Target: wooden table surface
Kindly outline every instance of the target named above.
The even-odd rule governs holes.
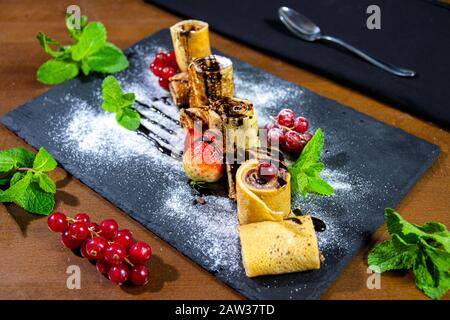
[[[88,212],[96,222],[108,217],[116,218],[121,227],[132,230],[136,238],[148,241],[155,251],[151,265],[151,281],[147,286],[139,288],[118,287],[99,274],[88,261],[75,255],[60,244],[59,236],[48,231],[45,217],[31,215],[13,204],[0,205],[0,299],[243,299],[240,295],[168,245],[100,196],[61,169],[57,169],[52,176],[58,181],[57,204],[56,209],[65,211],[72,216],[78,212]],[[392,125],[440,146],[441,156],[401,203],[398,209],[410,222],[421,223],[430,220],[438,220],[450,226],[449,210],[450,206],[450,160],[449,155],[450,133],[433,124],[400,111],[356,91],[308,71],[262,53],[212,32],[211,37],[212,45],[221,51],[367,114],[388,124]],[[59,40],[67,40],[63,21],[67,5],[72,3],[61,1],[0,1],[0,116],[46,91],[48,87],[37,82],[35,74],[38,67],[48,58],[39,46],[35,36],[39,30]],[[141,0],[125,1],[86,1],[76,2],[90,19],[103,22],[107,26],[109,40],[124,48],[160,29],[168,27],[181,19]],[[402,272],[383,274],[381,278],[381,289],[368,289],[366,284],[368,276],[366,263],[367,253],[374,243],[388,237],[385,225],[373,235],[372,243],[356,256],[340,276],[324,295],[322,299],[423,299],[427,298],[415,288],[413,274]],[[22,146],[34,150],[5,127],[0,125],[0,149]],[[66,270],[69,265],[78,265],[81,270],[81,289],[69,290],[66,286],[67,277]]]

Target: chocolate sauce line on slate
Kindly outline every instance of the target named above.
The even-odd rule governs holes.
[[[175,119],[168,115],[158,108],[152,105],[147,104],[140,101],[136,100],[136,104],[137,103],[142,106],[151,110],[156,113],[157,113],[166,118],[170,120],[175,123],[175,124],[180,125],[180,122],[176,119]]]
[[[137,130],[137,133],[143,136],[152,142],[157,147],[159,151],[177,160],[181,160],[182,156],[182,154],[172,150],[162,145],[158,139],[165,139],[161,137],[149,129],[142,125],[141,124]],[[153,135],[159,138],[157,139],[151,135]]]
[[[141,118],[143,118],[147,121],[148,121],[152,124],[156,126],[157,126],[165,131],[171,135],[175,133],[175,131],[171,129],[156,121],[149,118],[146,115],[142,114],[139,110],[135,110],[140,114]]]

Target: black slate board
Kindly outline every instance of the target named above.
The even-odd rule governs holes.
[[[241,262],[235,205],[226,198],[207,196],[205,206],[195,205],[179,162],[159,153],[148,140],[116,125],[113,116],[101,111],[100,77],[77,79],[56,87],[4,116],[1,122],[36,148],[42,146],[52,153],[65,169],[194,261],[245,296],[254,299],[318,299],[350,260],[368,240],[370,236],[383,222],[383,208],[396,206],[440,153],[436,146],[337,103],[233,58],[237,96],[253,99],[262,127],[281,107],[289,107],[309,118],[313,130],[320,126],[326,134],[326,150],[323,159],[328,169],[323,174],[334,186],[337,193],[331,197],[294,198],[294,204],[325,221],[328,227],[326,231],[318,234],[320,248],[326,258],[320,270],[252,279],[246,278]],[[168,30],[162,30],[126,50],[131,67],[117,76],[123,86],[136,92],[139,99],[151,103],[151,97],[168,95],[156,85],[156,79],[147,69],[157,48],[168,50],[171,46]],[[159,105],[176,116],[176,106]],[[360,281],[359,285],[365,285],[365,275],[355,275],[355,281]],[[182,137],[173,142],[180,148]]]

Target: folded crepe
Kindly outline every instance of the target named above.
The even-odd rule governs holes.
[[[187,72],[181,72],[169,78],[169,91],[171,94],[174,103],[178,106],[183,107],[188,105],[189,101],[189,91],[188,76]]]
[[[183,20],[172,26],[170,30],[172,41],[177,63],[181,71],[187,71],[189,63],[196,58],[208,56],[212,53],[211,52],[209,37],[209,27],[207,23],[199,20]]]
[[[190,90],[189,95],[189,105],[191,108],[200,107],[204,107],[218,99],[224,97],[234,97],[233,66],[231,60],[225,57],[217,55],[210,55],[208,56],[194,59],[188,66],[188,73]]]
[[[223,137],[224,152],[228,186],[228,194],[231,199],[236,200],[236,172],[240,165],[242,163],[249,159],[249,154],[256,151],[259,145],[258,130],[258,120],[253,105],[249,100],[225,97],[217,100],[211,104],[209,112],[209,129],[221,132]]]
[[[291,210],[291,185],[289,172],[283,168],[279,168],[279,177],[267,181],[258,177],[258,169],[259,161],[255,159],[247,161],[240,166],[236,173],[236,191],[238,215],[240,224],[245,224],[263,221],[280,221],[289,215]]]
[[[320,268],[320,260],[317,240],[312,220],[310,216],[301,216],[290,220],[285,220],[276,222],[268,221],[248,224],[239,226],[240,232],[241,248],[244,268],[248,277],[252,277],[296,272]]]

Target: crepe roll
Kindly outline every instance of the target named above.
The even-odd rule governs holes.
[[[231,199],[236,200],[236,181],[235,176],[239,165],[247,160],[252,151],[256,151],[259,145],[258,130],[258,120],[253,105],[249,100],[225,97],[217,100],[211,104],[209,112],[209,128],[222,132],[228,187],[228,194]]]
[[[173,25],[170,29],[170,31],[177,63],[181,71],[187,71],[189,64],[193,59],[201,57],[209,56],[211,52],[209,36],[209,27],[207,23],[199,20],[185,20]]]
[[[277,222],[267,221],[242,225],[239,227],[240,231],[241,248],[244,268],[248,277],[253,277],[265,275],[271,275],[296,272],[320,268],[320,261],[318,245],[313,223],[310,216],[305,215],[291,220],[285,220]]]
[[[239,166],[236,175],[236,196],[239,222],[241,225],[264,221],[281,221],[291,213],[291,178],[289,172],[283,168],[278,168],[278,176],[268,179],[260,176],[258,172],[259,160],[249,160]]]
[[[214,55],[209,56],[195,59],[189,64],[188,70],[190,90],[189,103],[190,107],[204,107],[222,97],[234,97],[233,66],[231,60],[225,57]]]
[[[171,94],[173,101],[176,105],[181,107],[183,106],[187,106],[189,102],[189,91],[188,76],[187,72],[181,72],[169,78],[169,91]]]

